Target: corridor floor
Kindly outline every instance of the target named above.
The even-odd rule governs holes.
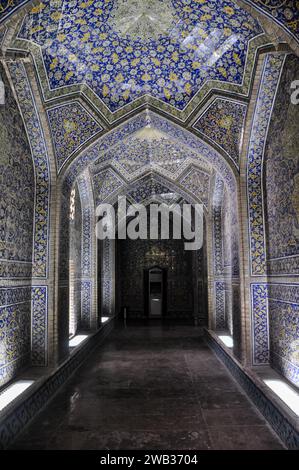
[[[150,326],[135,326],[115,330],[105,343],[96,350],[63,388],[50,404],[37,418],[15,444],[14,449],[123,449],[163,449],[167,450],[197,449],[282,449],[282,444],[240,389],[222,364],[198,335],[199,329],[183,326],[170,327],[156,325]]]

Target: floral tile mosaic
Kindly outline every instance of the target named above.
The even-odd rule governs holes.
[[[244,128],[247,106],[238,102],[217,98],[199,118],[193,127],[210,139],[224,150],[239,168],[239,160],[242,137],[242,132]]]
[[[146,2],[133,0],[118,0],[110,3],[104,0],[82,2],[78,0],[67,2],[45,0],[32,8],[26,18],[19,33],[19,37],[40,46],[51,90],[82,84],[88,85],[110,111],[114,112],[143,96],[148,95],[182,111],[206,82],[211,80],[241,85],[243,79],[248,43],[263,32],[257,21],[235,3],[229,0],[209,0],[204,2],[196,0],[150,0]]]
[[[53,140],[57,162],[58,172],[70,156],[92,137],[104,129],[101,126],[85,109],[79,102],[72,102],[48,110],[47,112]]]

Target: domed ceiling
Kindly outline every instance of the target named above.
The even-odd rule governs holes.
[[[131,108],[143,102],[146,97],[167,111],[178,115],[188,108],[201,88],[212,82],[217,86],[225,84],[241,87],[244,83],[249,51],[252,41],[263,34],[259,23],[233,1],[225,0],[121,0],[87,0],[55,1],[45,0],[32,8],[23,23],[17,38],[39,50],[45,67],[39,67],[40,74],[50,90],[57,96],[77,91],[79,86],[87,88],[102,104],[101,112],[119,115],[124,108]]]

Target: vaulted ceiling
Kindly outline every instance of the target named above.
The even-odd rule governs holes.
[[[205,83],[212,80],[242,85],[249,41],[263,32],[256,20],[230,0],[191,1],[181,0],[119,0],[114,2],[102,0],[94,1],[73,0],[68,2],[44,0],[28,14],[17,36],[40,46],[50,90],[55,90],[73,85],[87,85],[112,113],[146,95],[163,102],[179,111],[183,110]]]
[[[184,171],[194,163],[209,174],[216,161],[224,159],[217,171],[228,163],[234,172],[239,170],[240,151],[258,51],[270,42],[257,15],[244,4],[250,4],[266,12],[273,11],[272,0],[245,1],[223,0],[34,0],[15,15],[16,21],[7,21],[6,47],[11,51],[29,51],[34,59],[31,63],[37,74],[43,104],[46,110],[56,161],[57,173],[61,174],[82,152],[82,159],[93,159],[93,173],[106,171],[109,166],[128,182],[149,171],[154,171],[173,180],[179,179]],[[126,140],[116,128],[145,108],[159,110],[160,115],[170,117],[192,131],[181,140],[176,137],[182,130],[175,129],[170,137],[166,121],[159,121],[153,113],[150,129],[143,125]],[[288,20],[288,27],[295,27],[298,15],[298,1],[280,1],[275,9],[277,18],[282,25],[282,16]],[[0,22],[27,2],[0,0]],[[205,144],[198,139],[193,143],[192,133],[197,135]],[[130,121],[129,127],[136,124],[139,119]],[[20,77],[11,77],[16,84]],[[115,133],[105,136],[114,127]],[[101,151],[107,140],[107,150]],[[98,157],[91,157],[93,151]]]
[[[146,103],[184,122],[195,112],[199,110],[212,90],[242,97],[248,97],[257,50],[266,45],[269,41],[259,21],[234,0],[115,0],[54,0],[35,1],[27,13],[21,12],[8,48],[29,51],[33,54],[45,102],[66,99],[71,95],[83,96],[110,125]]]

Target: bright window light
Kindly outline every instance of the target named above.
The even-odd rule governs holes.
[[[297,392],[291,387],[287,384],[281,380],[273,379],[265,379],[264,382],[294,413],[299,417],[299,393]]]
[[[4,409],[7,405],[17,398],[20,395],[28,388],[34,383],[34,381],[28,380],[21,380],[12,384],[0,393],[0,411]]]
[[[101,320],[102,323],[104,323],[108,321],[109,319],[109,317],[102,317]]]
[[[69,341],[69,346],[71,347],[75,347],[79,345],[84,341],[87,339],[88,335],[78,335],[74,337]]]
[[[220,340],[229,348],[233,348],[233,340],[231,336],[227,335],[218,335]]]

